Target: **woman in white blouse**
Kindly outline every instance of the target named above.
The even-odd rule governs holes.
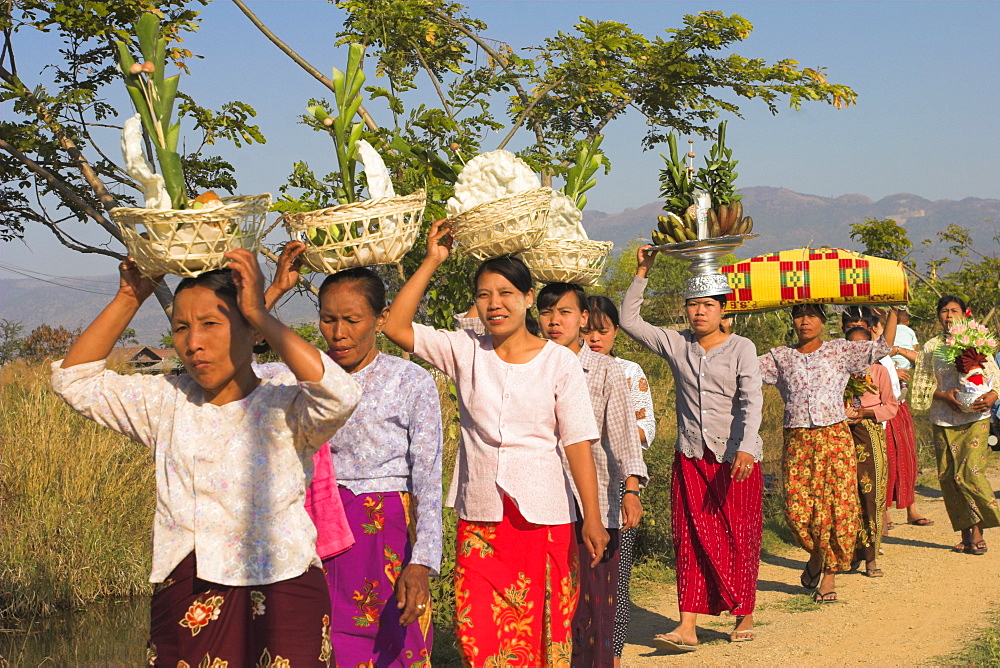
[[[564,453],[581,498],[584,521],[582,535],[593,565],[599,563],[609,539],[601,521],[591,445],[599,436],[581,366],[569,349],[530,335],[525,322],[534,297],[530,272],[520,259],[504,257],[483,262],[474,279],[476,306],[488,333],[479,337],[469,330],[454,332],[438,330],[412,322],[419,304],[438,267],[448,258],[451,242],[446,221],[436,221],[429,230],[426,257],[393,301],[382,332],[400,347],[428,361],[456,381],[462,438],[447,501],[458,513],[455,574],[456,628],[460,650],[466,664],[570,665],[571,648],[570,624],[576,607],[578,558],[573,526],[576,517],[572,495],[559,452]]]
[[[151,603],[150,666],[271,664],[280,658],[293,665],[330,665],[330,599],[315,548],[316,531],[304,507],[305,490],[312,476],[312,455],[349,418],[362,391],[344,370],[268,313],[263,301],[263,276],[252,252],[241,249],[226,253],[230,267],[183,280],[176,289],[171,319],[174,346],[188,373],[178,377],[121,375],[105,369],[107,356],[157,282],[141,276],[131,259],[120,264],[121,284],[115,297],[53,368],[53,390],[78,412],[149,447],[155,469],[156,491],[151,582],[157,585]],[[292,371],[295,381],[262,381],[251,369],[252,350],[256,335],[262,335]]]
[[[648,379],[641,366],[635,362],[616,356],[613,351],[620,324],[618,310],[611,300],[603,296],[589,296],[588,300],[589,316],[584,334],[585,343],[594,352],[610,356],[618,362],[626,377],[633,406],[641,445],[645,449],[649,448],[656,436],[656,423]],[[615,667],[619,666],[629,623],[630,597],[630,580],[637,529],[622,529],[620,536],[620,562],[618,595],[615,619],[614,639]]]

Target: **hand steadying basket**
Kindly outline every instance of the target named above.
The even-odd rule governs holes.
[[[110,211],[110,216],[121,232],[129,254],[135,261],[141,273],[148,277],[158,277],[167,273],[187,277],[193,277],[210,270],[224,268],[229,261],[222,254],[236,248],[245,248],[254,252],[259,250],[264,222],[271,202],[270,194],[222,198],[222,206],[198,209],[157,209],[117,207]]]
[[[577,284],[583,286],[592,286],[597,284],[603,274],[606,263],[614,242],[582,239],[545,239],[536,246],[522,253],[520,257],[530,269],[533,278],[544,283],[561,282]]]
[[[398,263],[413,246],[421,225],[426,199],[425,191],[419,190],[409,195],[374,199],[340,205],[319,210],[284,215],[282,219],[293,240],[303,233],[306,238],[307,248],[302,254],[304,264],[315,271],[328,274],[354,267]]]
[[[518,253],[537,246],[544,238],[552,194],[551,188],[538,188],[512,194],[483,203],[452,217],[452,235],[463,251],[478,260]]]

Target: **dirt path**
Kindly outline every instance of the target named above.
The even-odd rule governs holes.
[[[734,644],[727,641],[733,618],[701,616],[699,620],[700,648],[694,653],[673,656],[655,648],[649,640],[656,634],[671,630],[677,622],[676,592],[672,584],[660,592],[636,591],[628,642],[623,653],[623,664],[630,666],[713,664],[774,665],[920,665],[958,650],[988,622],[988,612],[995,611],[1000,591],[1000,530],[986,531],[991,550],[983,557],[949,552],[959,536],[951,530],[939,491],[918,487],[917,508],[936,523],[930,527],[905,525],[905,511],[890,511],[896,526],[882,544],[885,554],[878,561],[886,576],[875,580],[856,573],[837,577],[837,588],[841,603],[822,606],[812,603],[798,583],[807,553],[794,547],[778,556],[766,556],[761,563],[755,619],[757,634],[756,641]],[[990,478],[995,490],[1000,488],[1000,472],[994,471]]]

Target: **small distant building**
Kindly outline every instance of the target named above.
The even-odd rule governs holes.
[[[131,347],[114,348],[108,358],[108,362],[110,366],[124,367],[125,372],[135,372],[153,374],[178,374],[184,370],[173,348],[152,348],[145,346],[133,346]]]

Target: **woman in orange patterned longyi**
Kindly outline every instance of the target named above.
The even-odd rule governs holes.
[[[889,314],[883,336],[874,341],[823,340],[823,332],[827,317],[819,304],[802,304],[793,306],[791,316],[798,341],[795,345],[778,347],[759,357],[763,382],[777,387],[784,401],[784,447],[782,461],[784,478],[786,519],[797,543],[811,554],[800,580],[803,587],[814,591],[814,601],[829,604],[838,600],[835,588],[835,573],[850,570],[860,525],[860,506],[857,490],[857,457],[854,442],[846,420],[844,393],[850,374],[862,372],[890,352],[895,335],[897,317],[895,307]]]

